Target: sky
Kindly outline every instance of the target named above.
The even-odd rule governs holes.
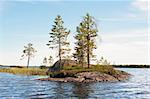
[[[146,0],[75,0],[30,0],[1,0],[0,3],[0,64],[9,65],[26,65],[28,59],[20,60],[24,46],[28,44],[28,43],[32,43],[34,48],[37,50],[34,57],[30,60],[30,65],[41,65],[44,57],[53,56],[54,60],[57,61],[56,54],[57,54],[56,50],[52,50],[48,48],[47,44],[49,39],[49,33],[54,23],[53,21],[57,15],[61,15],[63,19],[64,23],[64,27],[71,31],[68,39],[70,42],[70,47],[74,53],[75,40],[74,37],[77,33],[76,32],[76,28],[82,20],[84,15],[88,13],[94,17],[96,22],[98,26],[98,31],[99,29],[98,36],[96,41],[97,49],[93,51],[96,55],[96,58],[99,59],[103,56],[105,58],[113,64],[150,64],[150,43],[149,39],[150,37],[149,28],[150,30],[149,23],[149,17],[150,7],[150,3]]]

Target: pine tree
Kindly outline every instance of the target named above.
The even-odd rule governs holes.
[[[78,45],[76,49],[75,47],[76,53],[77,54],[81,53],[82,58],[84,58],[84,54],[86,54],[86,59],[87,57],[86,61],[89,69],[90,63],[90,59],[95,56],[93,54],[93,49],[96,49],[95,40],[95,38],[97,35],[98,30],[95,22],[93,17],[91,16],[87,13],[86,16],[84,16],[82,21],[78,27],[77,26],[77,31],[78,33],[75,38],[77,37],[78,43],[83,43],[81,44],[76,44]],[[81,56],[79,55],[78,55],[79,57]],[[78,38],[79,35],[79,40]]]
[[[27,68],[28,68],[31,56],[32,57],[33,57],[35,52],[38,52],[33,48],[33,44],[30,43],[26,46],[24,46],[23,55],[21,56],[22,58],[27,57]]]
[[[49,65],[52,66],[53,62],[53,57],[51,56],[49,56],[48,62],[49,60]]]
[[[105,60],[102,56],[100,60],[97,60],[97,65],[110,65],[110,63],[106,58]]]
[[[81,30],[80,32],[79,28],[78,26],[76,30],[78,34],[75,36],[75,39],[78,41],[74,44],[76,44],[75,51],[76,51],[73,55],[74,59],[75,58],[79,65],[81,65],[83,67],[84,64],[86,60],[85,61],[86,54],[85,56],[85,52],[84,39],[85,41],[83,34],[82,32],[81,34]]]
[[[63,25],[64,23],[60,15],[58,15],[55,19],[54,23],[56,24],[52,25],[54,27],[51,29],[51,33],[49,33],[50,35],[50,39],[48,44],[47,44],[50,48],[54,49],[52,48],[58,48],[58,55],[60,63],[59,65],[61,65],[61,61],[63,57],[64,59],[65,54],[69,51],[71,50],[68,48],[69,44],[69,42],[67,42],[67,38],[70,32],[69,30],[68,32],[66,27],[65,29]]]
[[[46,66],[47,64],[47,58],[45,56],[43,60],[43,65]]]

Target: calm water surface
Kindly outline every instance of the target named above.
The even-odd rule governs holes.
[[[120,70],[122,70],[126,71],[132,74],[133,75],[128,81],[113,83],[95,83],[85,84],[65,83],[56,82],[44,81],[38,81],[34,79],[39,78],[39,76],[28,76],[16,75],[5,73],[0,73],[0,99],[35,99],[39,98],[54,99],[80,99],[126,99],[150,99],[150,69],[146,69],[124,68]]]

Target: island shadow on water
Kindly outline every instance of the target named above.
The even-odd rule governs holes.
[[[38,95],[37,93],[33,95],[29,95],[29,97],[33,99],[34,97],[34,99],[41,98],[54,98],[59,99],[74,98],[83,99],[90,98],[90,94],[94,92],[95,91],[91,89],[90,86],[92,83],[85,84],[79,83],[71,83],[57,82],[50,82],[54,84],[55,83],[55,87],[52,88],[54,89],[47,89],[48,92],[49,90],[49,93],[43,93],[45,90],[42,90],[38,92]],[[92,96],[91,98],[95,98],[97,97]]]
[[[76,98],[75,97],[80,99],[84,99],[88,98],[90,93],[93,92],[89,85],[89,84],[74,83],[70,83],[71,86],[72,84],[72,87],[70,91],[68,89],[68,92],[71,93],[69,97],[69,93],[67,96],[67,94],[62,94],[64,93],[66,88],[65,89],[64,83],[60,82],[58,82],[57,85],[57,89],[55,89],[55,97],[58,98],[62,97],[63,98],[71,97],[74,98],[72,97]]]
[[[126,81],[118,82],[94,82],[86,83],[82,83],[66,82],[68,83],[62,82],[54,82],[44,81],[47,83],[51,83],[56,86],[52,88],[54,89],[47,89],[48,92],[49,90],[49,92],[45,94],[46,91],[45,90],[41,90],[41,94],[36,94],[33,96],[28,96],[33,99],[34,97],[34,99],[41,98],[46,98],[50,99],[48,98],[57,99],[66,99],[70,98],[77,99],[97,99],[101,98],[103,99],[105,96],[110,98],[111,97],[112,97],[111,99],[112,99],[119,96],[119,94],[118,92],[118,96],[115,96],[117,94],[116,88],[117,86],[117,90],[120,86],[120,84],[118,87],[118,84],[122,83],[126,83]],[[129,91],[120,91],[123,93],[127,92]],[[114,87],[115,89],[113,90],[112,88]],[[112,96],[114,95],[114,96],[113,98]]]

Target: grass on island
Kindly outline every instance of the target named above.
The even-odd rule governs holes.
[[[122,73],[126,73],[124,72],[119,70],[115,70],[111,65],[94,65],[90,67],[90,68],[78,66],[64,66],[62,70],[55,72],[49,72],[48,75],[50,75],[52,77],[75,77],[73,76],[77,73],[84,72],[92,72],[96,71],[107,74],[112,75],[116,75]],[[3,72],[15,74],[30,75],[47,75],[47,73],[46,73],[48,69],[46,68],[25,68],[27,67],[21,68],[14,67],[12,68],[0,68],[0,72]]]
[[[63,70],[56,72],[49,72],[48,76],[49,75],[52,77],[61,77],[59,78],[66,77],[75,77],[75,74],[82,72],[95,72],[95,71],[111,75],[116,75],[120,74],[125,73],[124,71],[116,70],[110,65],[93,65],[95,66],[91,66],[90,68],[78,66],[72,66],[74,67],[68,66],[63,67]]]
[[[29,75],[46,75],[46,73],[47,69],[33,68],[0,68],[0,72],[3,72],[15,74]]]

